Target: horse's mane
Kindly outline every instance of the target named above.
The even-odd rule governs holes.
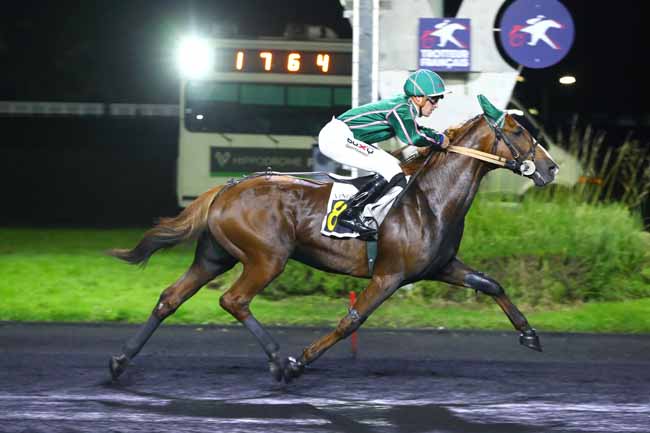
[[[390,152],[392,156],[400,159],[403,172],[407,175],[413,174],[424,162],[429,153],[429,147],[418,147],[417,149],[418,155],[410,158],[407,160],[403,160],[402,152],[408,145]],[[461,124],[450,127],[443,132],[449,139],[451,145],[455,145],[462,137],[464,137],[481,115],[479,114],[469,119]]]

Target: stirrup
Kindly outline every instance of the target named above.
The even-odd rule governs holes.
[[[373,237],[377,235],[377,229],[367,226],[362,220],[360,215],[363,209],[355,208],[347,208],[339,217],[337,224],[352,230],[357,233],[363,238]]]
[[[356,194],[346,201],[349,208],[359,208],[358,214],[362,211],[366,204],[372,203],[382,195],[388,183],[384,178],[377,174],[373,176],[373,180],[369,182],[360,189],[358,190]]]

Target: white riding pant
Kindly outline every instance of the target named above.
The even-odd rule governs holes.
[[[347,124],[335,118],[334,118],[323,127],[319,134],[318,141],[320,151],[326,156],[340,163],[364,170],[377,173],[389,181],[397,174],[402,172],[401,168],[399,164],[399,160],[380,148],[355,139],[353,134]]]

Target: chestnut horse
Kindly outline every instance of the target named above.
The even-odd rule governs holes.
[[[204,285],[239,262],[243,263],[243,272],[232,286],[220,297],[220,305],[247,328],[259,342],[268,357],[271,371],[276,380],[289,382],[333,345],[353,332],[389,297],[401,286],[421,280],[436,280],[481,291],[492,297],[520,333],[520,344],[541,352],[539,338],[524,316],[510,300],[498,282],[466,265],[456,257],[463,233],[465,218],[483,178],[495,165],[467,155],[449,152],[436,152],[426,159],[427,147],[416,159],[402,164],[406,174],[417,173],[398,206],[392,207],[380,228],[374,270],[368,267],[366,242],[356,239],[336,239],[321,235],[320,230],[332,184],[282,175],[261,173],[205,192],[176,217],[162,220],[131,250],[112,250],[111,254],[130,263],[145,263],[155,251],[192,239],[198,240],[194,260],[188,271],[162,293],[149,319],[123,347],[120,355],[111,357],[109,364],[114,379],[120,375],[164,319],[172,314]],[[279,346],[253,315],[249,307],[252,299],[280,274],[290,258],[325,271],[371,279],[352,307],[332,332],[313,342],[296,358],[279,356]],[[474,117],[459,127],[446,131],[453,146],[482,154],[499,155],[508,168],[532,179],[537,186],[546,185],[554,179],[558,167],[551,157],[511,115],[503,113],[498,117],[484,108],[485,114]]]

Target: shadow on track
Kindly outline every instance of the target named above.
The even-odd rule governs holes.
[[[132,391],[122,387],[120,391],[129,392],[141,397],[149,397],[166,400],[165,404],[157,404],[127,403],[111,401],[98,401],[109,409],[132,410],[143,413],[182,417],[197,417],[247,420],[252,419],[263,425],[267,421],[290,420],[303,427],[322,425],[314,420],[324,420],[328,426],[328,430],[346,433],[374,433],[388,429],[400,432],[427,432],[434,431],[443,433],[487,433],[497,431],[501,433],[516,432],[526,433],[537,430],[523,424],[507,423],[499,423],[483,424],[466,421],[453,414],[449,409],[435,405],[401,405],[392,407],[372,405],[364,407],[353,401],[330,405],[325,408],[306,403],[281,404],[277,403],[262,404],[256,403],[234,403],[221,400],[207,400],[179,399],[169,396]],[[258,399],[273,399],[277,401],[285,396],[291,398],[291,393],[279,393],[258,397]]]
[[[259,392],[245,397],[240,395],[225,399],[179,398],[179,393],[146,392],[133,388],[141,385],[137,366],[123,377],[121,382],[104,381],[101,386],[108,390],[122,394],[129,397],[111,401],[101,400],[97,402],[111,410],[134,411],[138,413],[158,415],[166,417],[185,417],[229,420],[236,419],[243,423],[265,425],[291,420],[294,426],[309,431],[327,426],[327,431],[350,433],[373,433],[389,431],[427,432],[434,431],[444,433],[533,432],[538,430],[520,423],[482,423],[465,420],[441,405],[420,402],[413,404],[390,402],[379,403],[368,400],[367,389],[360,396],[355,394],[355,382],[364,377],[366,381],[373,377],[394,379],[398,378],[421,381],[434,377],[450,379],[464,376],[450,370],[438,372],[431,371],[430,366],[417,363],[408,368],[388,362],[371,367],[366,363],[361,363],[348,370],[342,370],[324,361],[324,368],[311,369],[311,382],[326,381],[328,377],[333,377],[338,389],[350,385],[347,394],[350,398],[341,399],[341,392],[335,392],[328,398],[319,393],[310,392],[314,383],[306,383],[302,386],[282,385],[264,381],[265,376],[258,377],[259,369],[253,366],[226,367],[260,385]],[[215,377],[222,377],[234,373],[221,367],[212,370]],[[151,375],[150,365],[145,370]],[[252,424],[250,431],[256,431]]]

